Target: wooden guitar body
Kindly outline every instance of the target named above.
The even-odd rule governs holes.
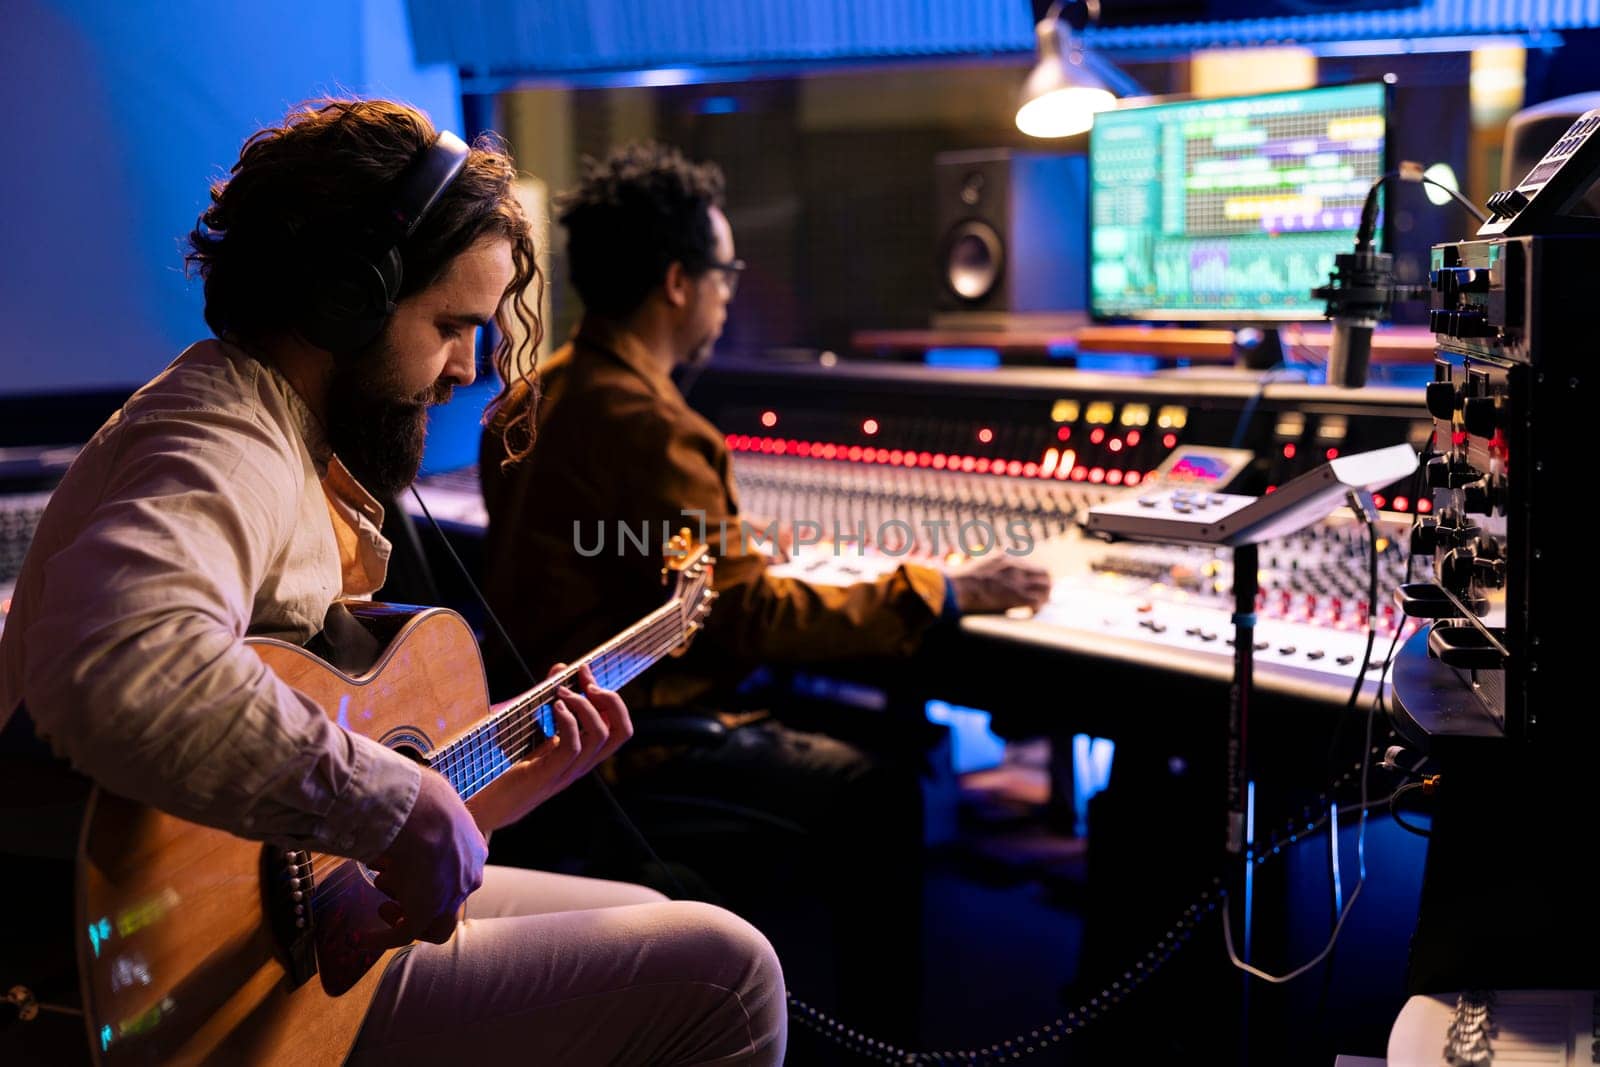
[[[90,1049],[99,1064],[252,1064],[315,1067],[343,1063],[358,1034],[391,951],[373,948],[374,936],[389,933],[377,910],[384,900],[364,866],[342,857],[260,844],[176,818],[97,789],[85,817],[78,858],[76,946]],[[554,735],[551,707],[557,691],[588,665],[601,687],[617,690],[662,658],[682,651],[715,602],[710,557],[683,532],[671,541],[662,580],[671,587],[667,602],[610,641],[514,699],[492,707],[475,638],[465,621],[450,610],[347,604],[387,644],[369,668],[347,674],[298,646],[266,638],[246,641],[274,674],[322,708],[339,726],[403,752],[439,773],[466,800]]]
[[[293,1063],[305,1067],[342,1062],[354,1041],[390,954],[364,951],[353,942],[364,932],[386,929],[375,910],[382,897],[355,862],[321,854],[282,850],[178,819],[98,790],[86,816],[80,851],[77,942],[91,1048],[105,1064]],[[255,638],[247,642],[276,674],[351,731],[423,756],[484,718],[489,705],[486,683],[472,632],[458,615],[442,609],[411,609],[376,667],[356,677],[346,676],[298,646]]]

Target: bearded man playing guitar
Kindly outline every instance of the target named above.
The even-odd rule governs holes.
[[[438,653],[461,647],[460,618],[441,612],[402,629],[378,674],[343,675],[299,648],[350,615],[337,602],[381,587],[388,555],[376,496],[390,498],[416,476],[429,407],[474,380],[476,328],[497,320],[503,338],[494,358],[503,381],[528,385],[539,326],[523,291],[537,279],[530,225],[512,194],[513,163],[492,136],[469,147],[401,104],[317,101],[251,137],[190,237],[189,263],[205,281],[206,319],[216,337],[190,347],[98,431],[61,483],[36,533],[0,644],[0,724],[24,705],[37,733],[100,788],[80,856],[78,941],[91,1050],[103,1062],[438,1062],[778,1064],[784,1056],[786,1008],[780,966],[762,935],[727,912],[627,885],[485,866],[486,834],[521,817],[611,754],[633,730],[615,687],[692,630],[692,605],[675,600],[578,667],[556,666],[548,683],[471,729],[432,707],[441,691],[483,692],[481,663]],[[519,456],[532,446],[532,423],[518,422],[508,449]],[[394,674],[422,680],[409,693]]]

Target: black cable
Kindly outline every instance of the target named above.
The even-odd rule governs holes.
[[[1407,170],[1398,169],[1381,174],[1371,185],[1364,201],[1356,236],[1356,252],[1369,251],[1375,237],[1379,192],[1386,183],[1397,178],[1436,186],[1449,194],[1481,223],[1487,222],[1487,216],[1456,190],[1425,175],[1414,178],[1406,177]]]
[[[1431,831],[1411,824],[1401,817],[1397,805],[1399,798],[1408,792],[1425,789],[1424,783],[1416,782],[1403,785],[1394,791],[1389,798],[1388,807],[1389,814],[1395,823],[1403,829],[1418,836],[1425,838],[1431,838]]]
[[[1336,764],[1347,721],[1359,703],[1368,671],[1375,642],[1378,612],[1377,597],[1379,568],[1377,543],[1379,534],[1364,499],[1360,506],[1353,509],[1368,532],[1368,598],[1367,639],[1363,655],[1348,698],[1336,721],[1334,734],[1330,744],[1326,766],[1331,770]]]
[[[1442,189],[1450,195],[1474,217],[1481,224],[1488,221],[1488,215],[1467,199],[1456,189],[1435,180],[1424,175],[1422,179],[1423,183]]]
[[[469,570],[459,556],[413,483],[411,493],[481,608],[500,639],[532,686],[537,686],[541,681],[533,672],[489,604]],[[605,781],[595,773],[584,776],[592,782],[624,829],[650,861],[665,875],[680,898],[688,896],[687,892],[668,866],[660,858],[617,799]]]

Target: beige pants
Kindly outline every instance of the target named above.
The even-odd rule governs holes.
[[[670,902],[652,890],[622,883],[493,866],[486,868],[484,884],[467,902],[465,920],[446,945],[417,943],[390,962],[348,1063],[383,1065],[462,1063],[472,1067],[504,1065],[777,1065],[784,1060],[787,1012],[781,967],[768,941],[752,926],[725,910],[696,902]]]

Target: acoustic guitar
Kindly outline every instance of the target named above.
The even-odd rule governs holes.
[[[92,1057],[101,1064],[339,1064],[351,1049],[392,950],[373,951],[370,937],[388,930],[377,911],[383,899],[363,864],[338,856],[268,846],[188,822],[98,790],[90,801],[79,846],[76,937],[80,979]],[[711,561],[704,546],[692,546],[685,530],[670,542],[662,578],[671,586],[667,602],[610,641],[517,698],[492,707],[474,635],[462,617],[446,609],[346,604],[388,643],[372,669],[351,677],[294,644],[253,638],[246,642],[284,682],[317,702],[341,727],[384,743],[442,774],[466,800],[555,734],[551,710],[557,685],[569,684],[585,663],[603,688],[618,689],[665,656],[682,653],[712,606]]]

